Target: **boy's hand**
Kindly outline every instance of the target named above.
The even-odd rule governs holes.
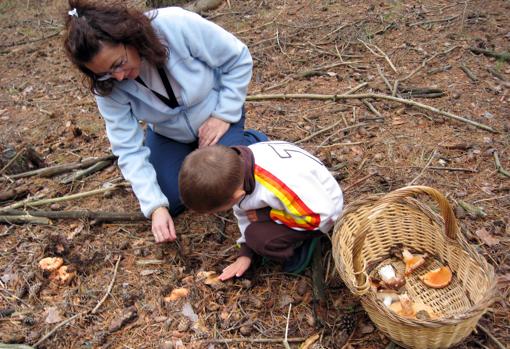
[[[176,233],[173,221],[166,207],[160,207],[153,211],[151,216],[152,222],[152,231],[156,241],[158,243],[173,241],[176,239]]]
[[[224,269],[222,273],[219,277],[220,280],[223,281],[227,280],[235,276],[238,277],[242,276],[244,273],[249,267],[251,263],[251,258],[244,256],[239,256],[236,261]]]

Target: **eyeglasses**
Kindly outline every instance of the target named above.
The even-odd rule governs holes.
[[[126,46],[124,43],[125,55],[120,62],[114,65],[110,70],[105,73],[100,75],[96,75],[96,80],[99,81],[105,81],[109,79],[113,78],[113,74],[125,70],[125,66],[128,62],[128,56]]]

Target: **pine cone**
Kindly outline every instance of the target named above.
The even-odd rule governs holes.
[[[177,326],[177,330],[180,332],[184,332],[188,331],[189,328],[191,324],[191,322],[188,318],[184,317],[179,321],[179,322]]]
[[[347,332],[348,333],[352,333],[352,332],[356,326],[357,321],[356,320],[355,316],[351,314],[344,314],[339,321],[338,324],[339,329]]]
[[[42,283],[40,282],[36,282],[32,284],[29,289],[29,298],[30,300],[37,297],[42,287]]]

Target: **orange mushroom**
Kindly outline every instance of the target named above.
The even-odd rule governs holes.
[[[452,279],[452,273],[449,267],[445,266],[433,270],[420,277],[423,283],[429,287],[438,289],[443,288],[449,285]]]
[[[406,318],[435,319],[439,316],[436,314],[431,307],[421,303],[417,302],[413,302],[407,294],[403,294],[399,296],[400,300],[391,304],[389,307],[392,311],[401,316]],[[425,316],[422,315],[425,314]]]
[[[43,270],[51,272],[55,271],[63,265],[63,259],[60,257],[48,257],[41,259],[39,262],[39,267]]]
[[[189,290],[186,288],[176,288],[171,291],[170,295],[164,298],[164,301],[167,302],[173,302],[179,300],[179,299],[187,297],[189,293]]]
[[[425,263],[425,259],[427,256],[427,254],[419,255],[414,255],[409,252],[409,250],[404,248],[402,252],[404,263],[405,261],[405,275],[408,276],[414,271]]]
[[[76,274],[73,267],[69,266],[61,266],[58,270],[54,271],[50,276],[50,280],[51,280],[61,285],[65,285],[70,283],[72,281]]]

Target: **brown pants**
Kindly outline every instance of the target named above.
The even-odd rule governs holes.
[[[295,247],[302,241],[318,237],[322,235],[322,231],[300,231],[294,230],[282,224],[276,223],[270,220],[260,221],[251,223],[246,229],[245,233],[246,245],[257,254],[261,256],[265,256],[277,261],[283,262],[294,254]]]

